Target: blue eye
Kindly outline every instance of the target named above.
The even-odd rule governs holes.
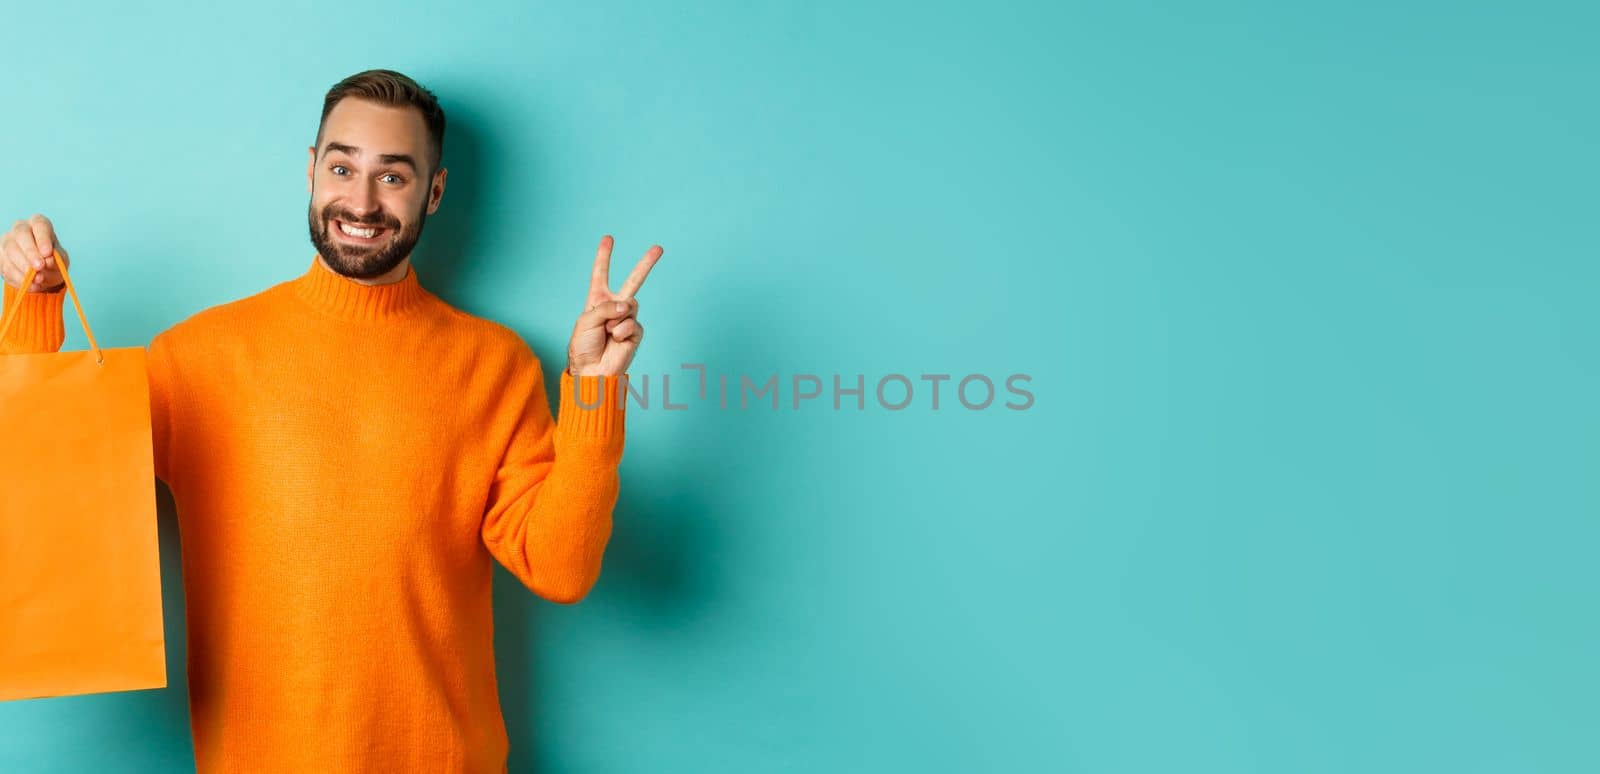
[[[338,170],[343,170],[348,169],[341,165],[334,165],[329,168],[337,175],[343,174]]]
[[[390,174],[382,176],[388,178],[393,178],[396,183],[402,182],[402,178],[396,175]]]

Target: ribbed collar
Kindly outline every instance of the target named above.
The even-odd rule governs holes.
[[[409,265],[405,277],[393,283],[374,285],[361,284],[328,269],[314,254],[309,271],[290,282],[295,293],[309,304],[333,316],[356,321],[376,321],[397,317],[413,311],[421,305],[428,293],[420,284],[413,264]]]

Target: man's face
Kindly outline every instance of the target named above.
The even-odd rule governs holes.
[[[332,270],[352,278],[369,279],[384,276],[408,257],[419,238],[427,215],[436,211],[443,192],[446,170],[438,170],[431,181],[424,178],[432,162],[427,130],[420,112],[410,107],[393,107],[348,97],[333,107],[323,124],[318,147],[311,147],[308,174],[310,239]]]

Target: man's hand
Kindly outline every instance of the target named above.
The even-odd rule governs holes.
[[[19,220],[0,239],[0,272],[6,284],[26,292],[53,292],[61,289],[66,282],[55,262],[57,255],[65,267],[70,268],[70,260],[61,247],[50,221],[42,214],[35,214],[28,220]],[[29,288],[20,287],[30,268],[37,271]]]
[[[578,319],[569,345],[568,370],[574,377],[592,375],[620,375],[625,372],[642,340],[644,331],[637,319],[638,302],[633,297],[663,252],[659,245],[653,245],[629,275],[620,290],[614,294],[609,290],[609,266],[613,240],[610,234],[602,237],[597,252],[590,285],[583,312]]]

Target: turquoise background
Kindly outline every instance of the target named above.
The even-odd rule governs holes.
[[[543,602],[497,572],[498,650],[514,772],[1589,772],[1600,770],[1596,543],[1600,536],[1597,218],[1596,6],[1577,3],[1258,3],[510,3],[176,4],[137,13],[107,4],[21,3],[6,10],[0,213],[8,221],[41,211],[56,220],[103,345],[134,346],[194,312],[301,274],[310,262],[303,169],[325,89],[368,66],[402,69],[438,93],[449,115],[447,193],[418,250],[422,282],[462,308],[514,325],[556,373],[600,234],[615,233],[619,268],[660,242],[667,252],[640,295],[647,337],[632,371],[660,375],[697,361],[716,374],[866,376],[867,409],[832,411],[830,393],[802,408],[632,411],[615,538],[593,595],[573,608]],[[166,690],[0,703],[0,770],[167,772],[190,768],[176,536],[162,504],[172,685]],[[968,411],[951,399],[885,412],[869,391],[886,373],[1031,374],[1031,409]]]

